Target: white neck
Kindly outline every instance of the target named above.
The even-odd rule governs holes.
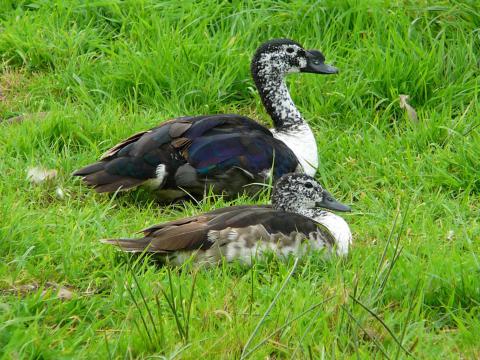
[[[294,153],[298,159],[305,173],[313,177],[317,171],[318,165],[318,151],[316,141],[312,131],[308,124],[302,119],[302,123],[292,129],[284,130],[271,129],[271,131],[275,137],[285,143]]]

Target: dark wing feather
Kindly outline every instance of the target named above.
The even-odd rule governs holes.
[[[267,207],[254,207],[251,209],[244,209],[228,213],[229,216],[219,216],[209,221],[209,227],[213,230],[220,230],[227,227],[238,228],[243,228],[261,223],[270,234],[277,233],[289,234],[292,232],[301,232],[307,234],[316,230],[317,224],[314,220],[296,213],[282,211]]]
[[[233,206],[222,208],[217,209],[204,213],[200,215],[196,215],[171,221],[158,224],[152,226],[144,229],[140,231],[146,236],[149,236],[156,231],[164,228],[173,226],[177,226],[192,222],[199,221],[198,219],[202,217],[202,221],[209,221],[222,214],[232,212],[241,211],[245,209],[249,209],[258,208],[262,209],[264,208],[269,209],[272,207],[269,205],[260,205],[256,206],[250,205],[236,205],[238,206]]]
[[[187,223],[180,226],[167,227],[157,231],[149,236],[151,240],[148,250],[150,252],[170,252],[179,250],[183,251],[201,249],[208,249],[211,245],[207,239],[208,228],[206,223],[200,217],[196,221]]]
[[[282,142],[272,137],[266,137],[263,133],[256,131],[248,131],[250,132],[227,134],[214,134],[201,137],[193,141],[187,152],[187,157],[190,164],[197,169],[197,172],[202,175],[212,175],[218,172],[222,172],[234,166],[240,167],[251,173],[256,174],[261,172],[274,166],[274,176],[277,177],[289,172],[294,172],[298,164],[298,160],[292,151]]]
[[[186,137],[194,139],[204,135],[207,133],[227,133],[234,129],[235,131],[248,130],[261,131],[265,136],[273,137],[272,133],[265,127],[247,117],[234,114],[220,114],[216,115],[203,116],[195,118],[193,125],[185,134]]]
[[[100,160],[105,160],[111,157],[116,155],[119,151],[125,148],[139,140],[142,136],[148,133],[150,131],[143,131],[135,134],[117,144],[113,147],[106,151],[100,158]]]
[[[171,222],[152,227],[143,231],[146,236],[139,239],[114,239],[102,240],[102,242],[118,246],[124,251],[133,252],[143,252],[166,253],[174,251],[193,250],[203,248],[208,248],[212,245],[208,241],[208,228],[207,223],[208,219],[202,215]]]

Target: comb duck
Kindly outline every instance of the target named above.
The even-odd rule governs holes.
[[[292,100],[284,79],[287,74],[299,72],[321,74],[334,74],[338,71],[335,67],[325,64],[323,54],[316,50],[306,50],[299,44],[289,39],[275,39],[265,43],[258,48],[251,62],[251,72],[262,101],[274,124],[274,129],[270,130],[247,117],[233,114],[225,114],[185,117],[169,120],[152,129],[138,133],[121,142],[109,150],[95,163],[75,171],[73,175],[82,177],[84,182],[99,192],[112,192],[131,189],[143,184],[158,190],[160,199],[170,202],[187,194],[202,198],[207,187],[212,187],[214,193],[233,196],[245,191],[253,195],[259,188],[245,185],[264,182],[272,175],[274,180],[289,172],[304,172],[312,177],[318,168],[318,158],[316,142],[311,129],[301,115]]]
[[[252,258],[259,257],[269,251],[281,256],[293,255],[302,256],[310,250],[325,249],[330,250],[334,249],[338,255],[346,255],[352,240],[350,228],[343,218],[320,208],[342,211],[350,211],[349,207],[338,202],[313,178],[304,174],[285,174],[276,182],[272,195],[272,205],[247,205],[226,207],[198,215],[156,225],[143,230],[143,237],[136,239],[109,239],[102,242],[114,245],[127,252],[136,253],[152,253],[179,265],[192,258],[195,263],[208,264],[216,263],[224,258],[228,261],[238,260],[250,265]]]

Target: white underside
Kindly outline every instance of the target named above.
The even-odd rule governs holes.
[[[294,237],[294,241],[287,246],[282,245],[280,241],[263,240],[261,239],[257,240],[253,246],[249,246],[247,241],[243,237],[236,229],[229,229],[230,232],[227,237],[231,241],[220,248],[219,246],[222,241],[214,240],[214,245],[208,250],[183,251],[170,258],[173,264],[178,266],[190,261],[195,264],[206,265],[212,265],[217,264],[223,258],[228,262],[236,261],[250,266],[254,261],[258,261],[263,259],[270,254],[281,258],[285,258],[291,255],[297,257],[302,257],[313,251],[317,251],[328,248],[323,242],[319,242],[312,233],[310,236],[298,233]],[[219,231],[209,231],[209,238],[214,238],[218,236]],[[282,234],[271,234],[271,239]]]
[[[305,173],[310,176],[314,176],[318,167],[318,153],[316,141],[312,131],[307,123],[303,124],[293,132],[277,131],[274,129],[270,129],[274,137],[282,141],[292,150],[299,160],[302,167]]]

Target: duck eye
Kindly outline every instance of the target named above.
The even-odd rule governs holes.
[[[291,54],[292,52],[293,54],[294,50],[292,47],[288,47],[286,50],[286,52]]]
[[[316,59],[312,61],[314,63],[312,64],[319,65],[320,63],[320,61]]]
[[[309,188],[313,188],[313,184],[311,182],[307,182],[306,184],[305,182],[305,187],[311,189]]]

